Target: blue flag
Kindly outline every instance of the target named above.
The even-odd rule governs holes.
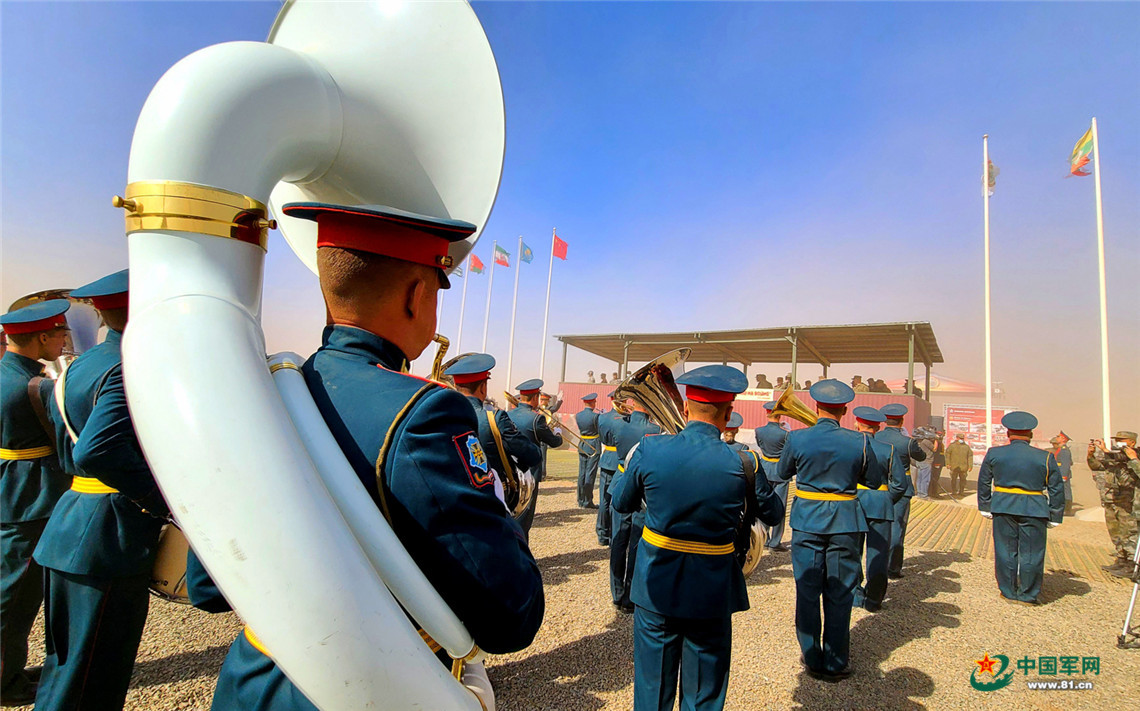
[[[522,262],[530,263],[533,259],[533,253],[530,247],[523,242],[521,252],[520,258]]]

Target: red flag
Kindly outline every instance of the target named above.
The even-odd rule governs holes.
[[[568,243],[559,238],[558,238],[556,234],[553,237],[553,256],[557,257],[563,260],[567,260],[567,255]]]
[[[476,255],[472,254],[470,264],[470,269],[472,273],[479,274],[483,273],[484,265],[480,259]]]

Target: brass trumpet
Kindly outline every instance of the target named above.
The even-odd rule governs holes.
[[[778,399],[772,413],[778,415],[790,417],[809,426],[815,425],[818,420],[818,415],[793,395],[793,390],[790,386]]]
[[[563,439],[581,453],[589,454],[589,452],[585,452],[582,447],[583,441],[579,434],[563,423],[548,410],[538,407],[533,407],[535,411],[544,417],[548,425],[551,429],[561,427],[563,431]],[[518,399],[507,390],[503,393],[507,403],[512,407],[516,407],[520,404]]]

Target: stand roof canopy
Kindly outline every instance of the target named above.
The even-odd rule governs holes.
[[[826,366],[842,363],[911,363],[910,348],[912,334],[914,344],[913,361],[930,366],[944,361],[930,322],[900,322],[896,323],[783,327],[741,330],[690,332],[559,335],[555,337],[565,344],[616,362],[646,362],[672,349],[683,347],[692,348],[689,362],[706,363],[732,362],[747,365],[754,363],[817,363]]]

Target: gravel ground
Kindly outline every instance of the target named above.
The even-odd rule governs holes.
[[[750,610],[734,616],[733,662],[727,709],[957,709],[990,708],[1035,709],[1136,708],[1140,693],[1140,650],[1119,650],[1114,645],[1132,587],[1092,582],[1047,572],[1040,608],[1032,608],[999,601],[991,561],[972,559],[966,554],[909,550],[903,580],[892,581],[884,610],[874,615],[856,609],[852,618],[851,659],[856,675],[838,685],[815,681],[801,672],[793,624],[794,590],[789,554],[767,555],[749,580]],[[553,479],[543,484],[531,543],[544,575],[547,607],[544,624],[532,646],[523,652],[493,658],[487,663],[502,711],[626,709],[632,707],[632,617],[616,613],[609,598],[608,552],[596,545],[593,511],[577,510],[572,476],[576,471],[576,457],[560,451],[551,453]],[[152,605],[126,706],[128,710],[208,709],[218,668],[241,625],[234,615],[212,615],[155,600]],[[1100,675],[1044,677],[1018,672],[1010,686],[995,692],[975,692],[968,680],[984,653],[1007,655],[1011,664],[1025,656],[1100,657]],[[1025,682],[1055,680],[1093,681],[1092,691],[1029,691]],[[38,623],[32,637],[32,664],[42,658],[42,626]]]

